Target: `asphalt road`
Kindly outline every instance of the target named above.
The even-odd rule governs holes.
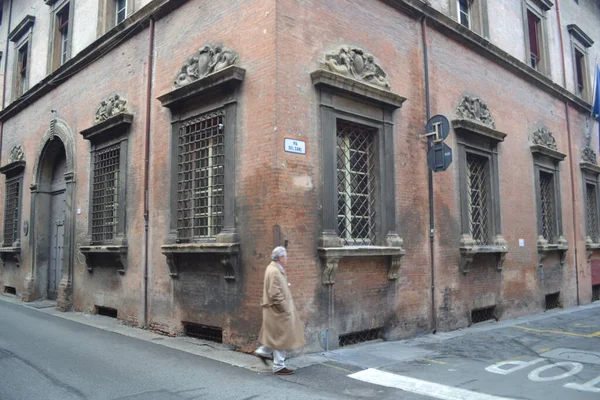
[[[146,399],[150,400],[221,399],[392,399],[492,400],[513,399],[548,400],[558,399],[595,400],[600,399],[600,306],[546,313],[540,316],[508,322],[485,324],[456,332],[424,336],[405,341],[372,343],[292,360],[291,364],[305,365],[290,377],[278,377],[252,367],[241,368],[154,343],[86,325],[10,302],[0,301],[0,400],[59,399]]]

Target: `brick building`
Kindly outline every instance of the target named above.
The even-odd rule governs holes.
[[[5,0],[2,5],[0,44],[2,52],[1,171],[4,175],[0,288],[25,300],[55,299],[60,310],[108,313],[132,324],[172,334],[199,334],[249,350],[259,330],[263,270],[275,245],[286,245],[290,254],[289,278],[300,314],[305,321],[309,352],[376,337],[400,338],[431,330],[451,330],[490,318],[506,318],[588,303],[600,296],[599,168],[596,158],[598,122],[590,117],[595,61],[600,54],[600,2],[593,0],[456,0],[227,0]],[[442,144],[426,134],[425,123],[436,114],[449,119],[449,133]],[[429,146],[452,155],[452,162],[433,174],[427,165]]]

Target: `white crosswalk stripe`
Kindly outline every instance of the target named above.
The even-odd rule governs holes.
[[[509,398],[496,396],[485,394],[441,384],[399,375],[392,373],[378,370],[373,368],[371,368],[348,375],[351,378],[370,383],[402,390],[413,393],[444,400],[512,400]]]

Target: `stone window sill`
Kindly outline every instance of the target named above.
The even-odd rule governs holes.
[[[538,251],[538,267],[543,267],[543,261],[547,256],[549,254],[553,252],[559,252],[560,256],[560,265],[564,266],[567,250],[568,252],[569,247],[566,240],[561,236],[557,243],[548,243],[545,239],[541,238],[538,239],[537,249]]]
[[[497,257],[496,266],[498,271],[502,270],[505,259],[508,252],[508,246],[505,244],[497,244],[493,245],[464,245],[460,246],[461,260],[461,269],[464,274],[468,273],[476,255],[483,254],[495,254]]]
[[[7,261],[14,261],[17,268],[18,267],[20,266],[21,251],[21,247],[0,247],[0,258],[5,266]]]
[[[204,243],[170,244],[161,246],[161,252],[165,255],[170,271],[170,277],[178,277],[179,265],[182,257],[196,257],[204,255],[214,255],[219,257],[220,261],[224,268],[225,274],[224,278],[227,280],[235,280],[239,274],[238,270],[240,262],[240,243],[225,243],[207,242]]]
[[[335,276],[339,262],[342,258],[351,257],[389,257],[388,279],[393,280],[398,279],[398,272],[401,265],[401,259],[405,253],[402,247],[376,246],[345,246],[343,247],[322,247],[317,249],[319,257],[323,262],[323,266],[322,283],[326,285],[330,285],[335,283]]]
[[[92,273],[94,268],[97,264],[97,256],[102,256],[102,255],[110,257],[114,262],[118,272],[122,275],[126,273],[127,267],[127,255],[128,245],[91,245],[89,246],[80,246],[79,250],[85,257],[88,271]]]

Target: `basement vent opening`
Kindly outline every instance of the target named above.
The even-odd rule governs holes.
[[[187,336],[197,338],[203,340],[215,342],[219,343],[223,343],[223,332],[222,328],[210,326],[187,322],[182,322],[184,329],[184,334]]]
[[[98,315],[109,316],[107,317],[117,318],[117,309],[106,307],[100,306],[96,306],[96,311]]]
[[[492,320],[497,320],[494,314],[496,305],[488,307],[477,309],[471,310],[471,324],[481,323],[482,322]]]
[[[600,300],[600,284],[597,284],[592,286],[592,301],[596,301]]]
[[[557,308],[562,307],[562,306],[559,299],[560,293],[561,292],[555,292],[557,293],[547,294],[545,297],[545,309],[548,310]]]
[[[16,295],[16,291],[15,287],[8,286],[4,286],[4,293],[13,294],[11,295]]]
[[[379,339],[383,337],[383,327],[371,329],[361,331],[353,332],[345,334],[339,336],[339,346],[342,347],[373,340]]]

